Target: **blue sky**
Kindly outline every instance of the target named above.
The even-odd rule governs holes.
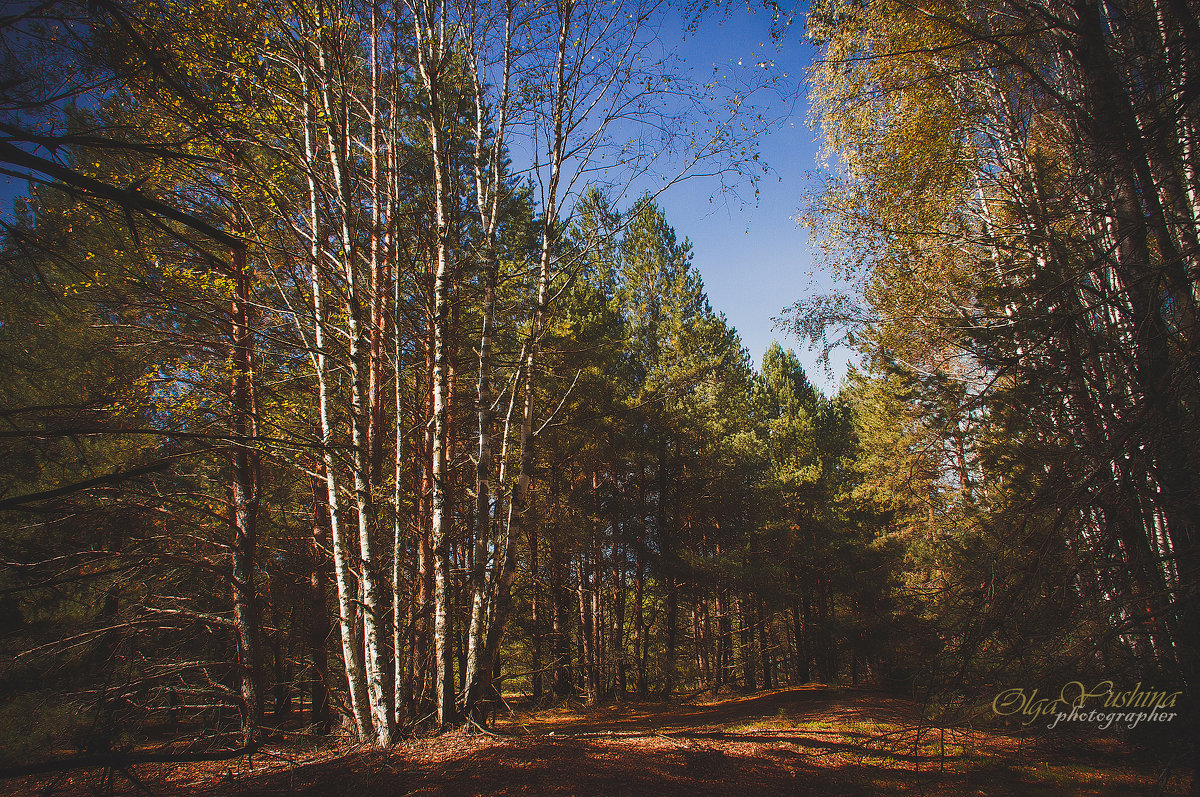
[[[771,40],[771,16],[763,12],[747,14],[743,7],[703,21],[694,34],[682,38],[675,51],[699,80],[712,73],[714,64],[723,71],[750,70],[758,63],[768,59],[794,80],[799,92],[786,107],[782,101],[760,107],[767,115],[790,115],[757,141],[763,159],[773,172],[760,178],[756,203],[753,188],[744,183],[738,196],[720,195],[720,184],[714,179],[694,179],[672,186],[658,199],[671,225],[693,243],[695,265],[702,274],[711,304],[736,328],[757,366],[772,340],[796,350],[813,383],[828,393],[835,392],[845,370],[846,352],[833,354],[833,375],[827,375],[817,361],[819,352],[809,351],[807,345],[774,328],[773,320],[783,309],[804,296],[829,291],[831,284],[805,232],[795,220],[807,188],[815,184],[818,148],[817,133],[808,126],[803,77],[813,57],[813,49],[803,40],[803,19],[798,19],[777,42]]]
[[[812,58],[812,48],[802,40],[803,20],[799,18],[777,41],[771,38],[771,17],[766,12],[747,13],[746,7],[733,5],[705,17],[692,33],[684,35],[684,20],[668,21],[661,29],[663,49],[675,52],[694,81],[702,82],[712,77],[714,68],[736,79],[738,71],[752,72],[761,61],[770,61],[798,87],[793,96],[759,104],[758,110],[781,121],[758,140],[759,151],[772,173],[759,177],[757,202],[753,186],[743,181],[735,194],[721,192],[720,180],[696,178],[672,186],[658,198],[670,224],[693,243],[694,263],[702,275],[711,303],[737,329],[756,366],[772,340],[796,350],[813,383],[828,393],[835,392],[845,370],[846,353],[835,353],[833,373],[828,375],[816,360],[819,354],[775,327],[773,320],[783,309],[804,296],[829,291],[832,281],[822,272],[807,235],[795,220],[805,192],[814,182],[818,148],[815,131],[808,127],[802,77]],[[25,183],[0,176],[0,213],[11,214],[13,196],[26,193]]]

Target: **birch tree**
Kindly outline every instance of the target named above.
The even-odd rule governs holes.
[[[984,514],[958,522],[959,530],[1010,561],[1013,585],[1005,606],[1039,597],[1019,587],[1023,546],[1070,550],[1075,562],[1074,611],[1095,630],[1084,638],[1107,651],[1156,648],[1152,638],[1167,629],[1174,676],[1185,685],[1197,680],[1193,586],[1196,575],[1194,454],[1195,292],[1189,181],[1195,107],[1179,100],[1178,46],[1196,30],[1194,15],[1180,5],[1002,2],[963,6],[880,4],[856,7],[835,3],[815,7],[810,28],[825,51],[814,81],[816,106],[831,149],[846,168],[818,205],[837,248],[865,291],[868,325],[857,333],[878,362],[923,386],[925,407],[954,406],[936,444],[954,466],[942,470]],[[977,432],[974,456],[962,440],[986,423],[1009,434]],[[1062,616],[1061,608],[1016,612],[1028,617]],[[1104,627],[1126,629],[1119,644],[1110,647]],[[1003,540],[1015,517],[1022,533],[1010,544]],[[992,616],[967,600],[963,612]],[[1110,578],[1113,566],[1129,575]]]

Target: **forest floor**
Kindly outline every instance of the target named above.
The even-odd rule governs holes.
[[[682,703],[632,703],[591,707],[569,706],[530,712],[518,706],[500,716],[489,733],[453,733],[410,740],[386,751],[349,749],[303,735],[282,734],[252,757],[195,764],[139,764],[130,772],[140,785],[119,772],[111,778],[115,793],[181,795],[332,795],[394,797],[405,795],[639,795],[697,797],[704,795],[868,795],[910,793],[933,795],[1185,794],[1191,777],[1180,772],[1160,783],[1158,766],[1112,739],[1045,732],[1035,736],[992,730],[921,728],[919,707],[908,701],[871,692],[807,686],[741,696],[703,697]],[[0,781],[0,794],[96,794],[104,784],[100,771],[77,770],[56,775]]]

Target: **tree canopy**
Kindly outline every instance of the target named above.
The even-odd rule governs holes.
[[[809,683],[871,684],[921,697],[930,712],[981,708],[1002,685],[1089,676],[1193,690],[1200,665],[1196,546],[1200,169],[1196,153],[1200,30],[1187,3],[990,1],[959,4],[823,0],[810,7],[811,105],[832,165],[805,213],[852,294],[801,299],[790,316],[794,330],[821,341],[840,334],[863,354],[834,396],[816,389],[795,353],[774,344],[756,368],[729,321],[710,303],[692,251],[645,184],[755,168],[757,120],[674,69],[657,36],[668,9],[656,0],[213,2],[202,0],[52,0],[0,18],[0,169],[30,182],[0,241],[0,701],[6,765],[51,749],[105,755],[167,737],[193,750],[251,750],[276,729],[298,725],[384,747],[409,732],[481,726],[504,696],[596,702]],[[1171,756],[1196,756],[1187,739],[1169,742]]]

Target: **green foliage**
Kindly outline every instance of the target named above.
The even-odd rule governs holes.
[[[1057,684],[1078,676],[1193,685],[1197,682],[1196,525],[1196,365],[1184,352],[1196,349],[1195,284],[1185,287],[1181,270],[1194,237],[1194,205],[1180,217],[1156,209],[1189,207],[1191,188],[1179,180],[1196,131],[1165,99],[1183,84],[1170,59],[1189,49],[1178,33],[1192,16],[1133,2],[1076,8],[1070,23],[1036,4],[997,2],[913,6],[882,0],[863,3],[832,0],[813,6],[809,32],[823,52],[814,70],[812,100],[834,168],[807,215],[841,274],[852,282],[861,307],[843,296],[797,306],[796,326],[819,340],[832,325],[846,324],[869,364],[867,374],[852,374],[844,391],[860,447],[850,496],[880,554],[895,557],[897,622],[920,621],[914,660],[930,662],[920,677],[949,703],[976,699],[999,683]],[[1196,725],[1181,733],[1195,745]]]

